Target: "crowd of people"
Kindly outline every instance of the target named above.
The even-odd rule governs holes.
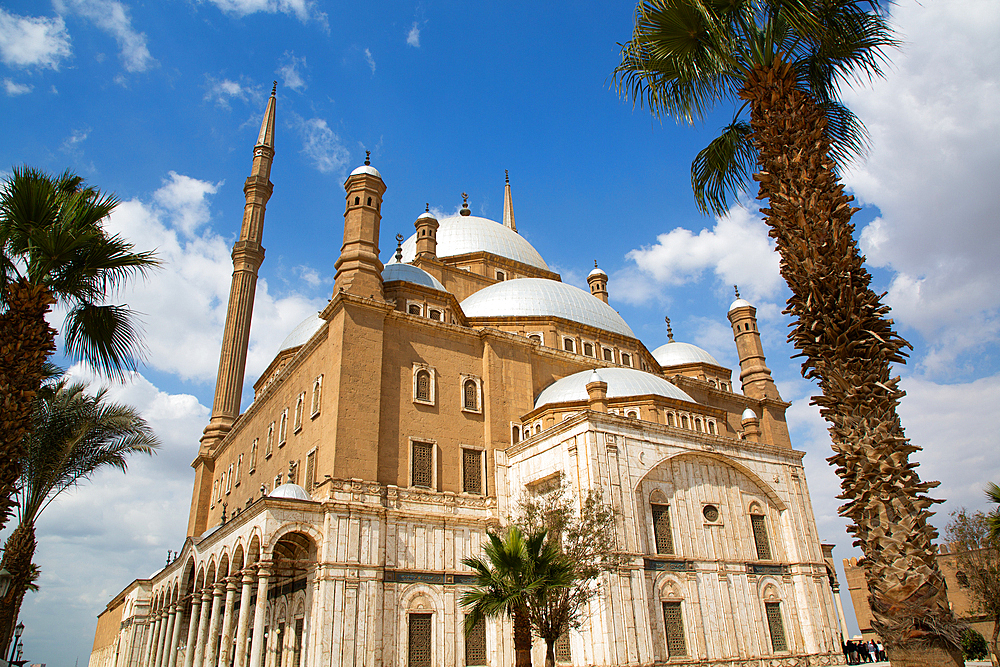
[[[849,665],[853,665],[871,662],[887,661],[887,657],[881,642],[877,642],[873,640],[865,641],[856,641],[850,640],[843,644],[843,651]]]

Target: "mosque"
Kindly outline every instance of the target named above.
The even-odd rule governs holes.
[[[100,613],[89,667],[512,667],[512,631],[508,619],[489,620],[466,634],[460,596],[474,581],[462,558],[479,555],[488,528],[500,526],[523,493],[543,493],[556,479],[568,480],[578,495],[597,487],[618,512],[617,547],[631,557],[628,565],[604,575],[582,625],[556,643],[556,661],[566,665],[842,665],[841,640],[844,624],[830,548],[819,540],[802,464],[804,453],[791,448],[783,401],[766,365],[753,305],[737,297],[728,312],[740,365],[738,389],[730,372],[702,348],[672,339],[651,352],[608,302],[607,275],[597,267],[588,275],[589,292],[565,283],[517,231],[508,181],[501,223],[472,215],[468,207],[441,220],[424,210],[385,266],[380,256],[380,210],[387,184],[367,158],[345,181],[344,233],[332,296],[325,308],[292,330],[255,386],[251,407],[239,413],[257,273],[265,255],[262,243],[274,148],[276,100],[272,91],[254,152],[241,231],[233,250],[234,271],[212,414],[198,448],[187,538],[177,557],[149,578],[132,581]],[[533,663],[542,665],[543,645],[537,643]]]

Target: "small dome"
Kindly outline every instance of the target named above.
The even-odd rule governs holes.
[[[693,399],[683,391],[661,377],[637,369],[609,367],[602,368],[599,377],[608,384],[607,398],[611,399],[634,396],[657,395],[695,403]],[[585,386],[592,381],[595,371],[582,371],[556,381],[544,389],[537,397],[534,405],[536,409],[545,405],[575,401],[586,401],[589,397]]]
[[[713,356],[704,350],[692,344],[675,341],[671,341],[653,350],[652,354],[659,364],[664,367],[675,366],[693,363],[706,363],[720,367],[722,366]]]
[[[736,309],[742,307],[753,306],[749,302],[741,298],[737,298],[730,306],[728,312],[731,312]]]
[[[365,174],[371,175],[381,179],[381,173],[369,164],[365,164],[358,167],[351,172],[350,176]]]
[[[429,210],[424,212],[419,216],[418,216],[417,220],[423,220],[428,219],[437,221],[437,219]]]
[[[461,215],[441,218],[437,234],[436,254],[438,258],[445,258],[482,251],[545,270],[550,270],[540,255],[527,240],[511,229],[499,223],[488,219],[470,215]],[[411,262],[416,256],[416,232],[402,244],[404,262]]]
[[[399,281],[403,281],[432,288],[443,292],[447,291],[443,285],[435,278],[431,275],[418,267],[409,264],[395,263],[387,264],[382,273],[383,282]]]
[[[525,317],[559,317],[599,329],[635,338],[634,334],[621,316],[611,307],[589,293],[574,286],[553,280],[533,278],[518,278],[497,283],[473,293],[461,303],[463,312],[470,318]]]
[[[601,269],[599,267],[595,267],[588,275],[588,279],[592,277],[603,277],[608,278],[607,274]]]
[[[749,420],[758,420],[758,417],[754,410],[748,407],[743,412],[741,418],[741,423]]]
[[[603,377],[598,373],[597,369],[594,369],[591,374],[588,380],[587,384],[596,383],[603,383],[604,381]]]
[[[317,314],[310,316],[296,327],[285,339],[281,344],[279,348],[279,353],[303,345],[308,342],[311,338],[322,326],[326,321]]]
[[[285,483],[276,488],[268,494],[269,497],[302,500],[312,500],[305,490],[299,485],[292,483]]]

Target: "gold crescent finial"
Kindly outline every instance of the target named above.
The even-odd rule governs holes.
[[[734,285],[735,296],[737,299],[741,298],[740,295],[739,288],[738,290],[738,285]]]

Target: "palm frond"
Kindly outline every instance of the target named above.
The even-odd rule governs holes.
[[[745,190],[750,181],[750,174],[756,162],[757,152],[752,141],[752,130],[748,122],[737,119],[722,129],[722,133],[707,146],[699,152],[692,164],[691,171],[692,186],[699,209],[706,213],[711,213],[722,216],[728,209],[730,197],[735,198],[739,192]]]
[[[113,305],[98,305],[91,303],[83,303],[78,305],[67,314],[64,330],[67,351],[71,358],[84,360],[109,377],[124,380],[130,371],[136,370],[144,351],[141,345],[142,332],[135,312],[127,308]]]

